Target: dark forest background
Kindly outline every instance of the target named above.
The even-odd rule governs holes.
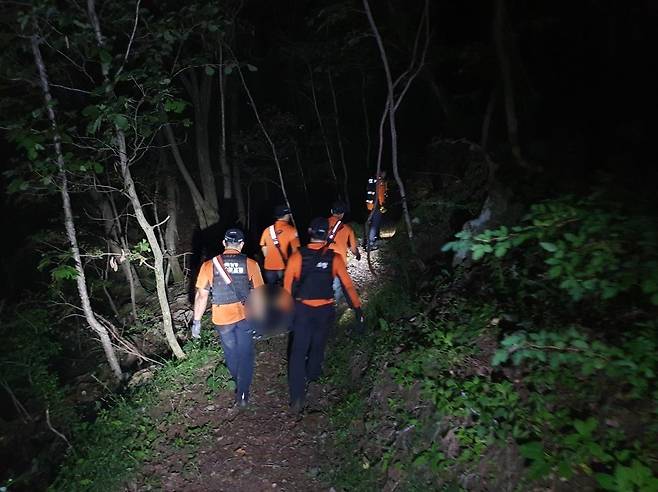
[[[42,486],[55,478],[60,463],[40,455],[47,446],[63,451],[64,444],[49,431],[44,410],[68,437],[79,421],[93,421],[101,408],[113,407],[107,389],[124,391],[127,379],[153,362],[184,358],[191,289],[200,263],[220,251],[224,230],[237,225],[247,232],[246,252],[259,259],[259,234],[273,221],[273,207],[289,201],[303,241],[310,218],[327,214],[336,198],[350,203],[348,218],[361,236],[368,213],[365,206],[366,181],[380,169],[388,172],[389,189],[385,229],[395,234],[386,262],[404,258],[391,274],[407,280],[405,293],[396,296],[430,315],[438,307],[424,282],[413,285],[409,278],[448,278],[459,295],[472,288],[491,302],[539,288],[524,278],[556,279],[555,289],[518,300],[518,310],[546,296],[546,313],[564,310],[563,327],[575,321],[602,335],[610,346],[624,345],[616,336],[652,332],[647,326],[658,303],[654,233],[658,177],[655,154],[656,60],[658,4],[602,0],[531,2],[511,0],[426,1],[374,0],[370,3],[376,34],[361,1],[142,1],[138,3],[101,0],[82,2],[0,0],[0,184],[2,188],[0,286],[3,355],[0,361],[0,412],[8,470],[0,479],[22,476]],[[581,242],[595,245],[617,240],[591,265],[587,251],[556,253],[552,273],[538,273],[539,253],[554,254],[564,247],[550,235],[570,223],[588,224]],[[381,38],[393,79],[401,77],[393,95],[401,99],[395,114],[398,143],[392,143],[389,120],[379,129],[389,92],[376,35]],[[374,300],[370,320],[375,330],[412,314],[387,310]],[[507,251],[534,241],[539,247],[519,253],[535,259],[523,268],[505,264]],[[644,403],[655,399],[655,379],[637,394],[640,419],[654,420]],[[478,270],[471,261],[494,255],[493,243],[507,245],[494,251],[504,264]],[[520,276],[518,286],[492,287],[504,270]],[[36,428],[40,435],[11,458],[11,447]],[[655,475],[655,454],[649,450],[635,460]],[[610,329],[622,319],[643,328]],[[610,462],[598,457],[602,474],[614,469]],[[577,306],[594,298],[591,312]],[[431,298],[427,310],[414,302]],[[79,244],[79,257],[71,248],[72,238]],[[507,234],[517,223],[526,228]],[[547,200],[555,205],[532,209]],[[526,465],[540,461],[526,455]],[[414,381],[427,376],[411,372]],[[79,387],[90,395],[80,399]]]

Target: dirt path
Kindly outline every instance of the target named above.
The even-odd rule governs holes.
[[[286,338],[281,336],[256,343],[257,358],[249,409],[235,413],[231,410],[233,399],[232,392],[218,392],[209,399],[206,378],[213,372],[214,363],[203,368],[195,378],[196,382],[179,394],[167,395],[160,407],[148,410],[151,416],[165,422],[158,428],[162,435],[155,443],[152,457],[125,489],[133,491],[157,490],[174,491],[325,491],[332,490],[330,484],[322,484],[318,477],[321,456],[320,451],[328,438],[329,422],[322,409],[328,402],[326,395],[327,388],[314,387],[308,392],[308,408],[302,419],[289,415],[286,358]],[[360,292],[364,294],[373,278],[364,260],[350,265],[350,273]],[[372,261],[377,264],[375,254]]]
[[[199,381],[180,394],[171,396],[163,407],[150,410],[155,418],[158,411],[166,412],[175,407],[174,418],[160,429],[163,435],[156,445],[153,459],[143,467],[138,476],[127,486],[127,490],[204,491],[258,491],[271,490],[294,491],[321,491],[330,489],[317,481],[319,452],[327,421],[321,412],[306,414],[302,420],[287,413],[288,393],[286,378],[286,341],[283,336],[257,343],[257,360],[250,408],[239,412],[232,411],[233,392],[219,392],[210,402],[206,395],[205,376],[213,370],[210,365],[199,373]]]

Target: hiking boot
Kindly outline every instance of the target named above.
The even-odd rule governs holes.
[[[290,414],[294,415],[295,416],[300,416],[302,413],[304,409],[304,400],[303,402],[302,398],[291,403],[289,410]]]
[[[249,404],[248,399],[246,398],[238,398],[240,399],[236,400],[236,407],[240,409],[241,410],[248,408]]]

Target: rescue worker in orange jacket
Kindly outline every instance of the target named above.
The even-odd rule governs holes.
[[[203,264],[197,277],[192,328],[192,337],[200,339],[201,319],[206,309],[210,292],[212,292],[212,321],[220,338],[224,353],[225,361],[230,373],[236,384],[236,406],[242,408],[247,406],[249,398],[249,390],[253,375],[254,361],[253,331],[247,316],[245,304],[252,290],[263,286],[263,281],[258,263],[241,253],[244,243],[244,233],[238,229],[228,229],[225,234],[223,244],[225,248],[224,252]]]
[[[377,239],[379,235],[383,214],[386,210],[384,204],[386,200],[387,194],[386,172],[382,169],[375,178],[369,178],[368,182],[366,202],[366,208],[371,213],[369,231],[366,246],[369,250],[373,250],[377,249]]]
[[[346,265],[348,264],[348,249],[358,262],[361,258],[355,233],[352,227],[343,221],[348,206],[343,201],[337,201],[332,204],[331,215],[328,219],[329,231],[328,230],[327,243],[329,248],[342,257]],[[342,297],[342,292],[340,280],[337,276],[333,283],[334,292],[334,296],[337,301]]]
[[[278,283],[282,280],[284,272],[289,255],[293,253],[300,247],[300,243],[297,230],[292,224],[292,215],[290,209],[284,205],[280,205],[275,208],[275,213],[276,221],[265,229],[261,235],[260,244],[264,259],[264,273],[265,281],[270,285]]]
[[[327,247],[326,240],[329,227],[327,218],[316,218],[311,223],[308,230],[310,238],[310,244],[291,255],[286,268],[284,279],[284,288],[295,300],[295,309],[292,329],[293,335],[289,358],[289,384],[291,407],[292,413],[299,413],[303,410],[307,384],[318,379],[321,375],[327,339],[335,317],[335,309],[332,285],[334,278],[338,277],[354,308],[359,322],[364,323],[360,300],[355,288],[347,272],[345,263],[341,256]]]

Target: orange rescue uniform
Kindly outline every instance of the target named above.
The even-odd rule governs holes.
[[[332,275],[339,278],[352,303],[353,307],[357,308],[361,306],[361,302],[350,277],[347,271],[345,262],[339,254],[335,254],[333,258],[332,267]],[[284,276],[284,289],[290,294],[292,294],[293,281],[299,281],[301,277],[302,263],[302,254],[298,251],[290,256]],[[317,307],[331,304],[335,301],[332,297],[327,299],[317,299],[301,300],[303,304],[313,307]],[[308,248],[312,250],[318,250],[325,247],[325,243],[309,243]]]
[[[269,227],[263,231],[260,242],[260,247],[267,247],[264,263],[265,270],[283,270],[286,268],[284,261],[288,259],[288,252],[289,248],[296,249],[300,247],[300,243],[296,228],[286,221],[278,220],[274,224],[274,228],[279,244],[281,251],[280,255],[277,247],[274,243],[270,234]]]
[[[351,226],[343,222],[332,243],[328,248],[340,254],[346,264],[347,264],[347,251],[357,246],[357,242],[355,232]],[[333,215],[328,218],[330,232],[339,219]]]
[[[221,305],[212,305],[212,322],[216,325],[227,325],[236,323],[246,318],[246,313],[245,306],[240,302],[236,302],[231,304]],[[212,259],[203,263],[199,272],[196,283],[196,288],[201,289],[210,290],[213,282],[213,268]],[[247,272],[252,288],[262,287],[264,283],[258,263],[247,257]],[[224,255],[239,254],[238,250],[230,249],[226,249]]]

